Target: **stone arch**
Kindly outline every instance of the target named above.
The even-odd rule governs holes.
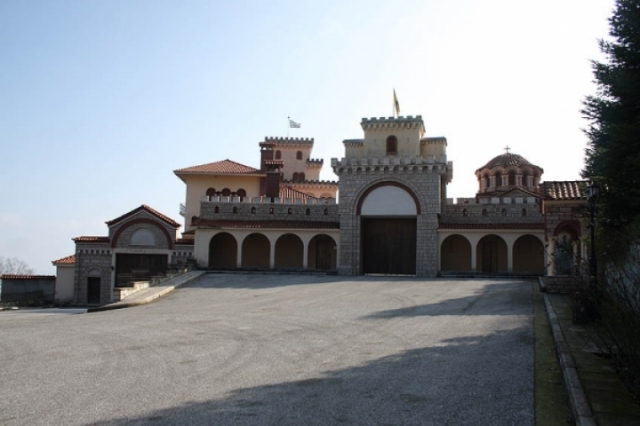
[[[404,184],[396,181],[381,181],[371,185],[364,190],[361,195],[357,198],[356,213],[359,217],[362,213],[362,206],[367,197],[374,191],[378,189],[386,186],[395,187],[399,188],[405,191],[413,200],[415,204],[415,211],[412,215],[421,215],[421,208],[419,200],[414,191],[410,188]]]
[[[513,245],[513,273],[519,273],[544,274],[544,246],[540,239],[530,234],[526,234],[518,238]]]
[[[481,238],[477,244],[476,270],[486,274],[494,274],[508,271],[508,265],[507,261],[508,257],[508,250],[506,242],[499,236],[492,233]]]
[[[138,218],[130,221],[126,224],[119,228],[115,233],[112,239],[111,244],[112,248],[116,248],[118,245],[119,239],[123,232],[128,229],[135,225],[142,224],[149,224],[159,229],[166,239],[167,246],[169,249],[173,249],[174,241],[165,227],[160,225],[159,223],[153,220],[145,218]],[[159,244],[157,240],[155,242]]]
[[[441,255],[441,262],[440,269],[443,271],[472,271],[472,249],[469,240],[465,237],[458,234],[454,234],[445,238],[441,245],[440,251]]]
[[[214,235],[211,239],[209,245],[209,262],[208,264],[209,268],[235,268],[237,259],[237,242],[234,236],[226,232],[222,232]]]
[[[247,236],[242,243],[242,267],[246,267],[269,268],[270,262],[270,250],[271,248],[269,239],[264,234],[258,233],[254,233]]]
[[[573,241],[579,240],[580,233],[580,222],[573,220],[569,221],[564,221],[559,223],[554,230],[553,236],[557,236],[564,232],[570,235]]]
[[[303,258],[304,246],[302,240],[297,235],[289,233],[279,237],[275,245],[275,268],[303,268]]]
[[[308,252],[307,263],[309,268],[318,269],[337,269],[337,245],[334,239],[330,236],[326,234],[317,234],[309,241],[308,248]]]

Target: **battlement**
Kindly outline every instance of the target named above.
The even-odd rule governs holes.
[[[212,196],[203,198],[200,207],[200,218],[207,220],[285,220],[322,222],[339,222],[338,207],[336,199],[294,198],[288,198],[284,199],[276,197],[246,197],[241,200],[237,197]]]
[[[265,141],[260,144],[265,146],[270,145],[268,146],[283,145],[314,145],[314,138],[301,138],[279,137],[265,137]]]
[[[363,146],[364,144],[364,139],[347,139],[343,140],[343,142],[344,145],[356,146]]]
[[[442,144],[447,145],[447,141],[445,137],[428,137],[420,139],[420,142],[422,145],[427,144]]]
[[[361,122],[361,127],[365,130],[379,130],[403,128],[418,129],[424,131],[424,123],[421,114],[415,117],[411,116],[368,118],[363,118]]]
[[[490,198],[482,198],[478,199],[474,198],[458,198],[454,200],[453,198],[446,198],[447,205],[477,205],[500,204],[538,204],[538,198],[534,197],[494,197]]]
[[[324,162],[324,160],[322,159],[311,159],[311,158],[306,161],[308,166],[322,166]]]

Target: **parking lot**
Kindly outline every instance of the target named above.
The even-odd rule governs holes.
[[[336,425],[533,425],[533,346],[531,282],[514,280],[481,280],[273,275],[210,274],[154,303],[133,308],[86,314],[63,314],[44,311],[0,312],[0,425],[152,425]]]

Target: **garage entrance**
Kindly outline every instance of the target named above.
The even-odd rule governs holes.
[[[415,218],[362,218],[362,233],[363,273],[371,274],[416,275],[416,237],[417,223]]]

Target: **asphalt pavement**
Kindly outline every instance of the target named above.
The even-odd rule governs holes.
[[[76,315],[0,312],[0,425],[316,425],[512,425],[525,426],[534,425],[532,282],[506,279],[476,280],[270,275],[209,274],[151,304],[124,309]]]

